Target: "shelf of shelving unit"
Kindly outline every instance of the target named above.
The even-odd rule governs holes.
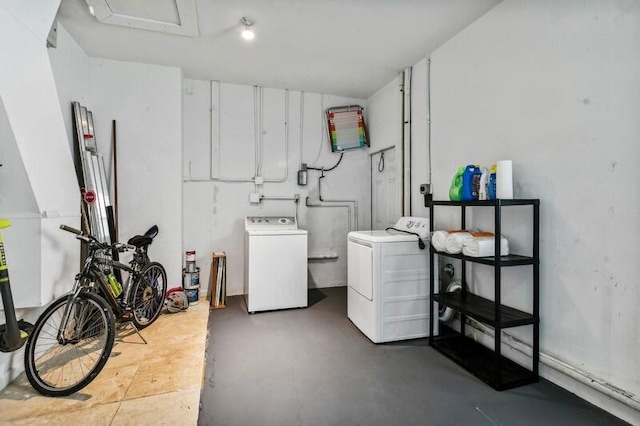
[[[500,360],[496,361],[496,353],[492,350],[468,337],[467,338],[457,333],[449,336],[436,337],[432,344],[435,349],[455,362],[492,387],[497,390],[506,390],[538,381],[538,375],[503,356],[498,356]]]
[[[451,254],[449,253],[436,251],[432,245],[432,249],[436,254],[463,260],[467,262],[477,263],[489,265],[496,265],[496,260],[495,256],[485,257],[472,257],[461,254]],[[532,257],[511,254],[504,256],[500,256],[500,260],[501,266],[510,266],[531,265],[535,263],[536,259]]]
[[[461,292],[449,293],[435,293],[433,273],[430,279],[430,294],[432,300],[456,310],[461,314],[460,331],[454,331],[440,323],[440,330],[450,330],[434,337],[433,320],[430,324],[430,345],[497,390],[509,389],[538,381],[539,343],[539,199],[517,199],[503,200],[490,200],[462,202],[446,201],[431,201],[424,203],[430,210],[430,229],[434,231],[434,206],[449,206],[461,208],[461,229],[466,229],[466,207],[494,207],[494,232],[496,236],[496,249],[494,256],[478,258],[436,251],[431,245],[430,254],[431,268],[435,266],[435,257],[439,255],[462,260],[462,286]],[[512,255],[500,256],[501,212],[503,206],[528,206],[533,208],[532,230],[533,234],[533,256]],[[512,308],[501,303],[501,268],[519,266],[532,265],[533,283],[532,293],[533,299],[531,313]],[[528,325],[533,327],[532,366],[529,370],[501,355],[501,331],[506,328],[523,326]],[[478,296],[468,291],[465,284],[467,263],[483,264],[494,267],[494,296],[493,300]],[[477,342],[466,335],[465,326],[467,316],[494,328],[494,346],[493,350]],[[434,318],[432,305],[430,317]]]
[[[468,292],[464,294],[457,292],[445,293],[434,294],[433,300],[452,308],[455,310],[493,327],[496,325],[495,316],[496,305],[494,301],[484,298]],[[503,305],[500,308],[501,314],[501,322],[502,328],[507,328],[533,324],[536,322],[536,318],[531,314]]]

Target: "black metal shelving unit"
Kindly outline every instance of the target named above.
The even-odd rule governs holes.
[[[467,229],[466,218],[466,209],[472,207],[494,207],[495,256],[478,258],[436,251],[432,245],[430,249],[430,262],[432,271],[436,264],[436,256],[440,255],[461,260],[462,288],[460,292],[450,293],[435,293],[434,273],[430,278],[430,295],[432,300],[458,311],[461,316],[460,328],[459,332],[440,324],[440,334],[434,337],[434,310],[432,302],[430,306],[430,327],[429,342],[432,347],[457,363],[497,390],[504,390],[539,381],[539,207],[540,203],[538,199],[500,199],[492,200],[462,202],[426,200],[425,204],[430,210],[430,230],[434,231],[434,211],[436,206],[449,206],[461,208],[461,229]],[[501,218],[503,206],[532,206],[533,212],[532,228],[533,236],[532,256],[524,256],[513,254],[506,256],[499,256],[502,229]],[[500,270],[504,267],[513,267],[531,264],[533,277],[532,295],[533,302],[531,312],[526,312],[501,304],[502,285]],[[501,335],[504,328],[532,325],[532,366],[529,370],[501,355]],[[493,266],[494,270],[494,299],[490,300],[471,293],[466,288],[466,266],[468,262]],[[494,328],[494,350],[490,349],[467,336],[465,330],[467,316]]]

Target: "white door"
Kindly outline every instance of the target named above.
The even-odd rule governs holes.
[[[401,179],[399,175],[399,170],[397,162],[396,148],[392,148],[376,154],[371,157],[372,195],[372,209],[371,213],[373,230],[382,230],[395,224],[400,217],[400,210]]]

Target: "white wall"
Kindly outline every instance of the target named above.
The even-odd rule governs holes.
[[[60,223],[75,225],[80,222],[77,207],[79,198],[72,161],[59,106],[55,83],[46,48],[46,38],[57,8],[50,2],[34,2],[27,5],[21,2],[5,1],[0,5],[0,51],[4,57],[10,58],[0,69],[0,97],[3,104],[2,118],[3,150],[10,162],[4,172],[1,199],[3,214],[14,220],[14,226],[5,232],[12,277],[14,282],[14,299],[17,307],[31,307],[46,304],[68,284],[68,279],[74,275],[67,268],[70,258],[77,253],[77,245],[65,238],[57,229]],[[44,257],[41,253],[52,246],[57,249]]]
[[[402,145],[402,103],[403,101],[401,89],[402,81],[402,72],[398,76],[367,99],[367,103],[368,107],[366,112],[368,129],[370,140],[370,151],[374,152],[386,148],[397,145],[400,149]]]
[[[89,57],[80,47],[63,26],[58,22],[57,29],[57,47],[48,49],[50,60],[55,81],[59,100],[71,152],[74,152],[74,132],[72,102],[76,101],[86,106],[91,104],[89,97]]]
[[[636,396],[640,395],[640,378],[637,362],[640,351],[639,267],[640,249],[634,237],[640,233],[640,196],[635,188],[639,180],[640,136],[640,4],[636,1],[544,1],[506,0],[432,54],[433,173],[436,199],[446,199],[451,178],[458,166],[474,163],[487,165],[500,159],[513,159],[516,198],[541,198],[541,350],[544,360],[550,357],[566,362],[588,376]],[[503,272],[503,293],[507,303],[525,307],[531,305],[529,268],[514,268]],[[580,389],[563,376],[543,365],[540,373],[629,421],[637,422],[640,414],[606,397]],[[511,237],[513,252],[526,252],[529,242],[529,214],[521,210],[507,216],[505,234]],[[472,273],[474,290],[490,295],[493,277],[477,266]],[[491,215],[475,212],[474,222],[477,227],[491,227]],[[435,220],[440,227],[456,226],[457,220],[441,213]],[[512,329],[508,331],[530,343],[530,330]]]
[[[346,285],[346,237],[351,220],[351,230],[355,229],[355,203],[349,203],[351,216],[345,207],[306,208],[304,199],[308,196],[313,204],[318,202],[318,172],[309,171],[309,183],[305,186],[297,186],[296,174],[302,161],[312,166],[330,168],[339,158],[339,154],[331,153],[325,130],[323,109],[350,104],[366,105],[364,100],[306,93],[301,109],[301,92],[289,91],[288,122],[288,160],[285,154],[285,90],[264,89],[263,115],[263,162],[261,175],[267,180],[277,180],[286,177],[286,181],[255,186],[252,182],[234,182],[210,180],[209,158],[213,157],[213,177],[251,180],[256,174],[256,155],[254,131],[254,87],[185,79],[183,100],[184,139],[184,250],[196,249],[203,292],[208,287],[211,252],[223,250],[227,252],[228,295],[243,294],[244,218],[251,215],[296,215],[296,204],[292,201],[264,201],[261,205],[249,204],[249,193],[256,192],[266,196],[300,197],[297,213],[300,227],[309,231],[309,255],[336,254],[337,260],[309,261],[309,288]],[[369,160],[365,150],[346,151],[342,162],[335,170],[326,173],[322,183],[322,198],[357,201],[359,228],[369,224]],[[302,109],[304,113],[302,145],[300,134]],[[213,105],[213,114],[208,113]]]
[[[383,229],[394,224],[401,215],[403,195],[403,172],[402,168],[403,150],[403,94],[402,89],[403,77],[401,72],[399,75],[367,99],[367,105],[368,135],[371,143],[370,150],[371,154],[370,159],[371,165],[369,173],[371,177],[372,211],[376,213],[372,215],[371,229]],[[384,154],[383,173],[379,172],[378,167]],[[393,150],[386,149],[392,147],[396,148]]]
[[[424,206],[424,197],[420,193],[420,184],[430,183],[430,168],[428,145],[429,147],[428,132],[428,76],[428,59],[424,58],[412,67],[411,90],[411,191],[410,195],[411,199],[411,215],[419,217],[429,217],[429,209]]]
[[[70,288],[77,265],[78,245],[57,228],[62,223],[78,227],[79,217],[77,210],[79,198],[72,161],[58,100],[55,83],[46,48],[46,39],[59,2],[43,1],[24,2],[5,0],[0,3],[0,54],[6,59],[0,69],[0,96],[3,106],[0,112],[0,126],[2,162],[11,161],[7,168],[3,167],[1,173],[0,197],[2,216],[12,218],[12,227],[3,231],[15,303],[18,308],[42,306]],[[22,350],[12,353],[0,354],[0,389],[22,371]],[[16,315],[20,319],[34,322],[42,309],[18,309]]]
[[[406,214],[421,217],[428,217],[429,209],[424,206],[424,199],[420,192],[420,184],[430,183],[428,141],[427,88],[427,58],[412,66],[411,85],[411,184],[410,188],[411,210]],[[401,85],[403,81],[402,74],[398,76],[367,99],[369,131],[371,142],[371,153],[391,146],[396,146],[396,161],[402,160],[403,113],[403,94],[401,90]],[[402,172],[398,163],[398,181],[401,182]],[[379,154],[372,157],[375,164],[379,159]],[[403,189],[399,183],[398,192]]]
[[[99,150],[105,157],[107,170],[111,168],[112,136],[112,120],[116,120],[117,128],[119,239],[125,241],[134,235],[144,233],[151,225],[158,224],[159,234],[150,248],[150,257],[162,263],[167,271],[169,287],[181,285],[182,195],[181,175],[182,103],[182,76],[179,68],[140,64],[91,58],[89,62],[89,97],[91,104],[86,106],[93,114]]]

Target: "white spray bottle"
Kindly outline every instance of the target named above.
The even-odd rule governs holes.
[[[480,179],[479,197],[477,198],[480,200],[485,200],[489,199],[489,187],[488,189],[489,181],[489,170],[485,167],[484,167],[480,170],[482,171]]]

